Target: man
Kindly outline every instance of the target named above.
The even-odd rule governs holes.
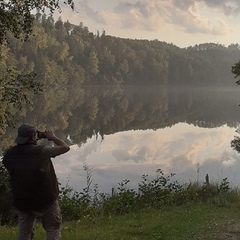
[[[50,131],[43,132],[41,136],[54,143],[54,146],[37,145],[38,132],[33,125],[25,123],[18,128],[18,134],[15,140],[16,145],[8,150],[3,157],[3,163],[9,173],[13,196],[13,203],[18,211],[19,220],[18,233],[18,240],[29,240],[33,239],[34,233],[34,227],[35,219],[39,218],[46,232],[46,240],[59,240],[60,236],[61,214],[57,199],[59,194],[58,183],[51,159],[51,158],[65,153],[70,150],[69,146],[62,140],[57,137]]]

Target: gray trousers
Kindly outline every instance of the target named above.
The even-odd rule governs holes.
[[[18,235],[17,240],[32,240],[34,236],[34,224],[37,217],[41,222],[43,227],[46,232],[46,240],[60,240],[60,230],[62,219],[60,208],[58,202],[56,201],[53,205],[48,208],[48,209],[41,211],[26,212],[18,211],[18,218],[19,216],[18,225]]]

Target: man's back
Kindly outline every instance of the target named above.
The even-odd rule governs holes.
[[[62,222],[61,212],[57,198],[59,193],[57,180],[51,159],[67,152],[71,149],[66,142],[58,137],[51,131],[40,132],[32,125],[24,122],[18,129],[18,133],[15,142],[17,145],[7,151],[4,156],[3,163],[7,169],[10,175],[10,181],[12,188],[14,204],[18,211],[18,240],[33,239],[34,233],[34,224],[37,217],[42,223],[42,225],[46,232],[46,239],[59,240],[60,238],[61,220]],[[53,142],[54,146],[45,146],[37,145],[37,141],[41,138],[44,138],[49,141]]]
[[[27,211],[28,210],[40,210],[45,208],[56,200],[58,195],[58,185],[54,169],[52,163],[50,159],[44,152],[44,146],[39,146],[32,144],[25,144],[23,145],[17,145],[7,151],[3,159],[3,163],[7,169],[10,175],[10,179],[11,183],[15,207],[21,210]]]

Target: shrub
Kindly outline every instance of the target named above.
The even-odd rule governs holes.
[[[154,208],[158,209],[167,206],[177,206],[192,203],[212,203],[218,206],[225,206],[231,203],[239,204],[239,191],[236,189],[230,189],[228,180],[225,177],[219,185],[210,183],[208,175],[206,177],[206,181],[201,184],[200,183],[180,184],[172,179],[175,174],[165,175],[160,168],[156,172],[156,177],[150,180],[148,175],[143,175],[141,181],[138,185],[138,189],[136,190],[129,187],[130,180],[126,179],[120,182],[117,189],[112,189],[111,194],[101,193],[99,191],[98,184],[92,184],[92,169],[85,165],[83,166],[86,173],[86,185],[81,192],[77,192],[68,184],[64,187],[60,187],[59,201],[64,221],[77,221],[85,217],[90,221],[95,221],[99,216],[120,215],[146,208]],[[14,223],[16,214],[12,206],[11,195],[8,174],[0,161],[0,221],[1,225]]]
[[[13,224],[15,221],[16,212],[14,208],[12,206],[12,196],[9,181],[9,176],[7,171],[3,165],[2,161],[0,161],[0,225],[11,224]]]
[[[102,202],[103,210],[104,214],[115,214],[119,215],[127,213],[136,210],[139,206],[139,199],[138,195],[135,191],[134,189],[130,189],[126,186],[130,181],[126,179],[119,183],[118,182],[119,188],[118,186],[116,193],[113,188],[112,191],[112,195],[110,196],[105,195],[105,197],[103,203]]]

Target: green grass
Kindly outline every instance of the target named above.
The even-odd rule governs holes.
[[[240,210],[237,206],[217,207],[211,204],[197,204],[178,207],[168,207],[160,210],[148,209],[120,216],[111,216],[102,218],[91,219],[85,218],[78,221],[64,223],[62,227],[62,240],[155,240],[159,239],[164,240],[197,240],[201,239],[208,240],[213,240],[217,232],[222,231],[228,221],[240,221]],[[0,239],[7,240],[15,240],[17,231],[16,227],[0,227]],[[36,229],[36,234],[34,240],[44,240],[44,232],[40,224],[37,224]]]
[[[220,184],[210,184],[206,175],[206,182],[201,184],[197,183],[181,185],[177,182],[170,182],[172,175],[165,176],[161,169],[157,170],[156,178],[148,180],[147,175],[143,175],[138,191],[133,190],[128,187],[129,180],[126,179],[119,183],[117,190],[111,195],[99,193],[95,184],[91,189],[91,172],[86,167],[87,175],[87,187],[81,192],[77,192],[69,186],[61,188],[60,204],[65,222],[62,226],[62,240],[155,240],[159,239],[164,240],[219,240],[219,236],[231,235],[240,236],[240,208],[240,193],[238,189],[230,189],[228,180],[225,177]],[[0,240],[16,240],[17,227],[0,227]],[[39,222],[36,226],[36,234],[34,240],[41,240],[45,239],[45,233]],[[10,224],[14,217],[14,212],[10,210],[5,214],[2,223]],[[227,230],[228,225],[231,229]]]

